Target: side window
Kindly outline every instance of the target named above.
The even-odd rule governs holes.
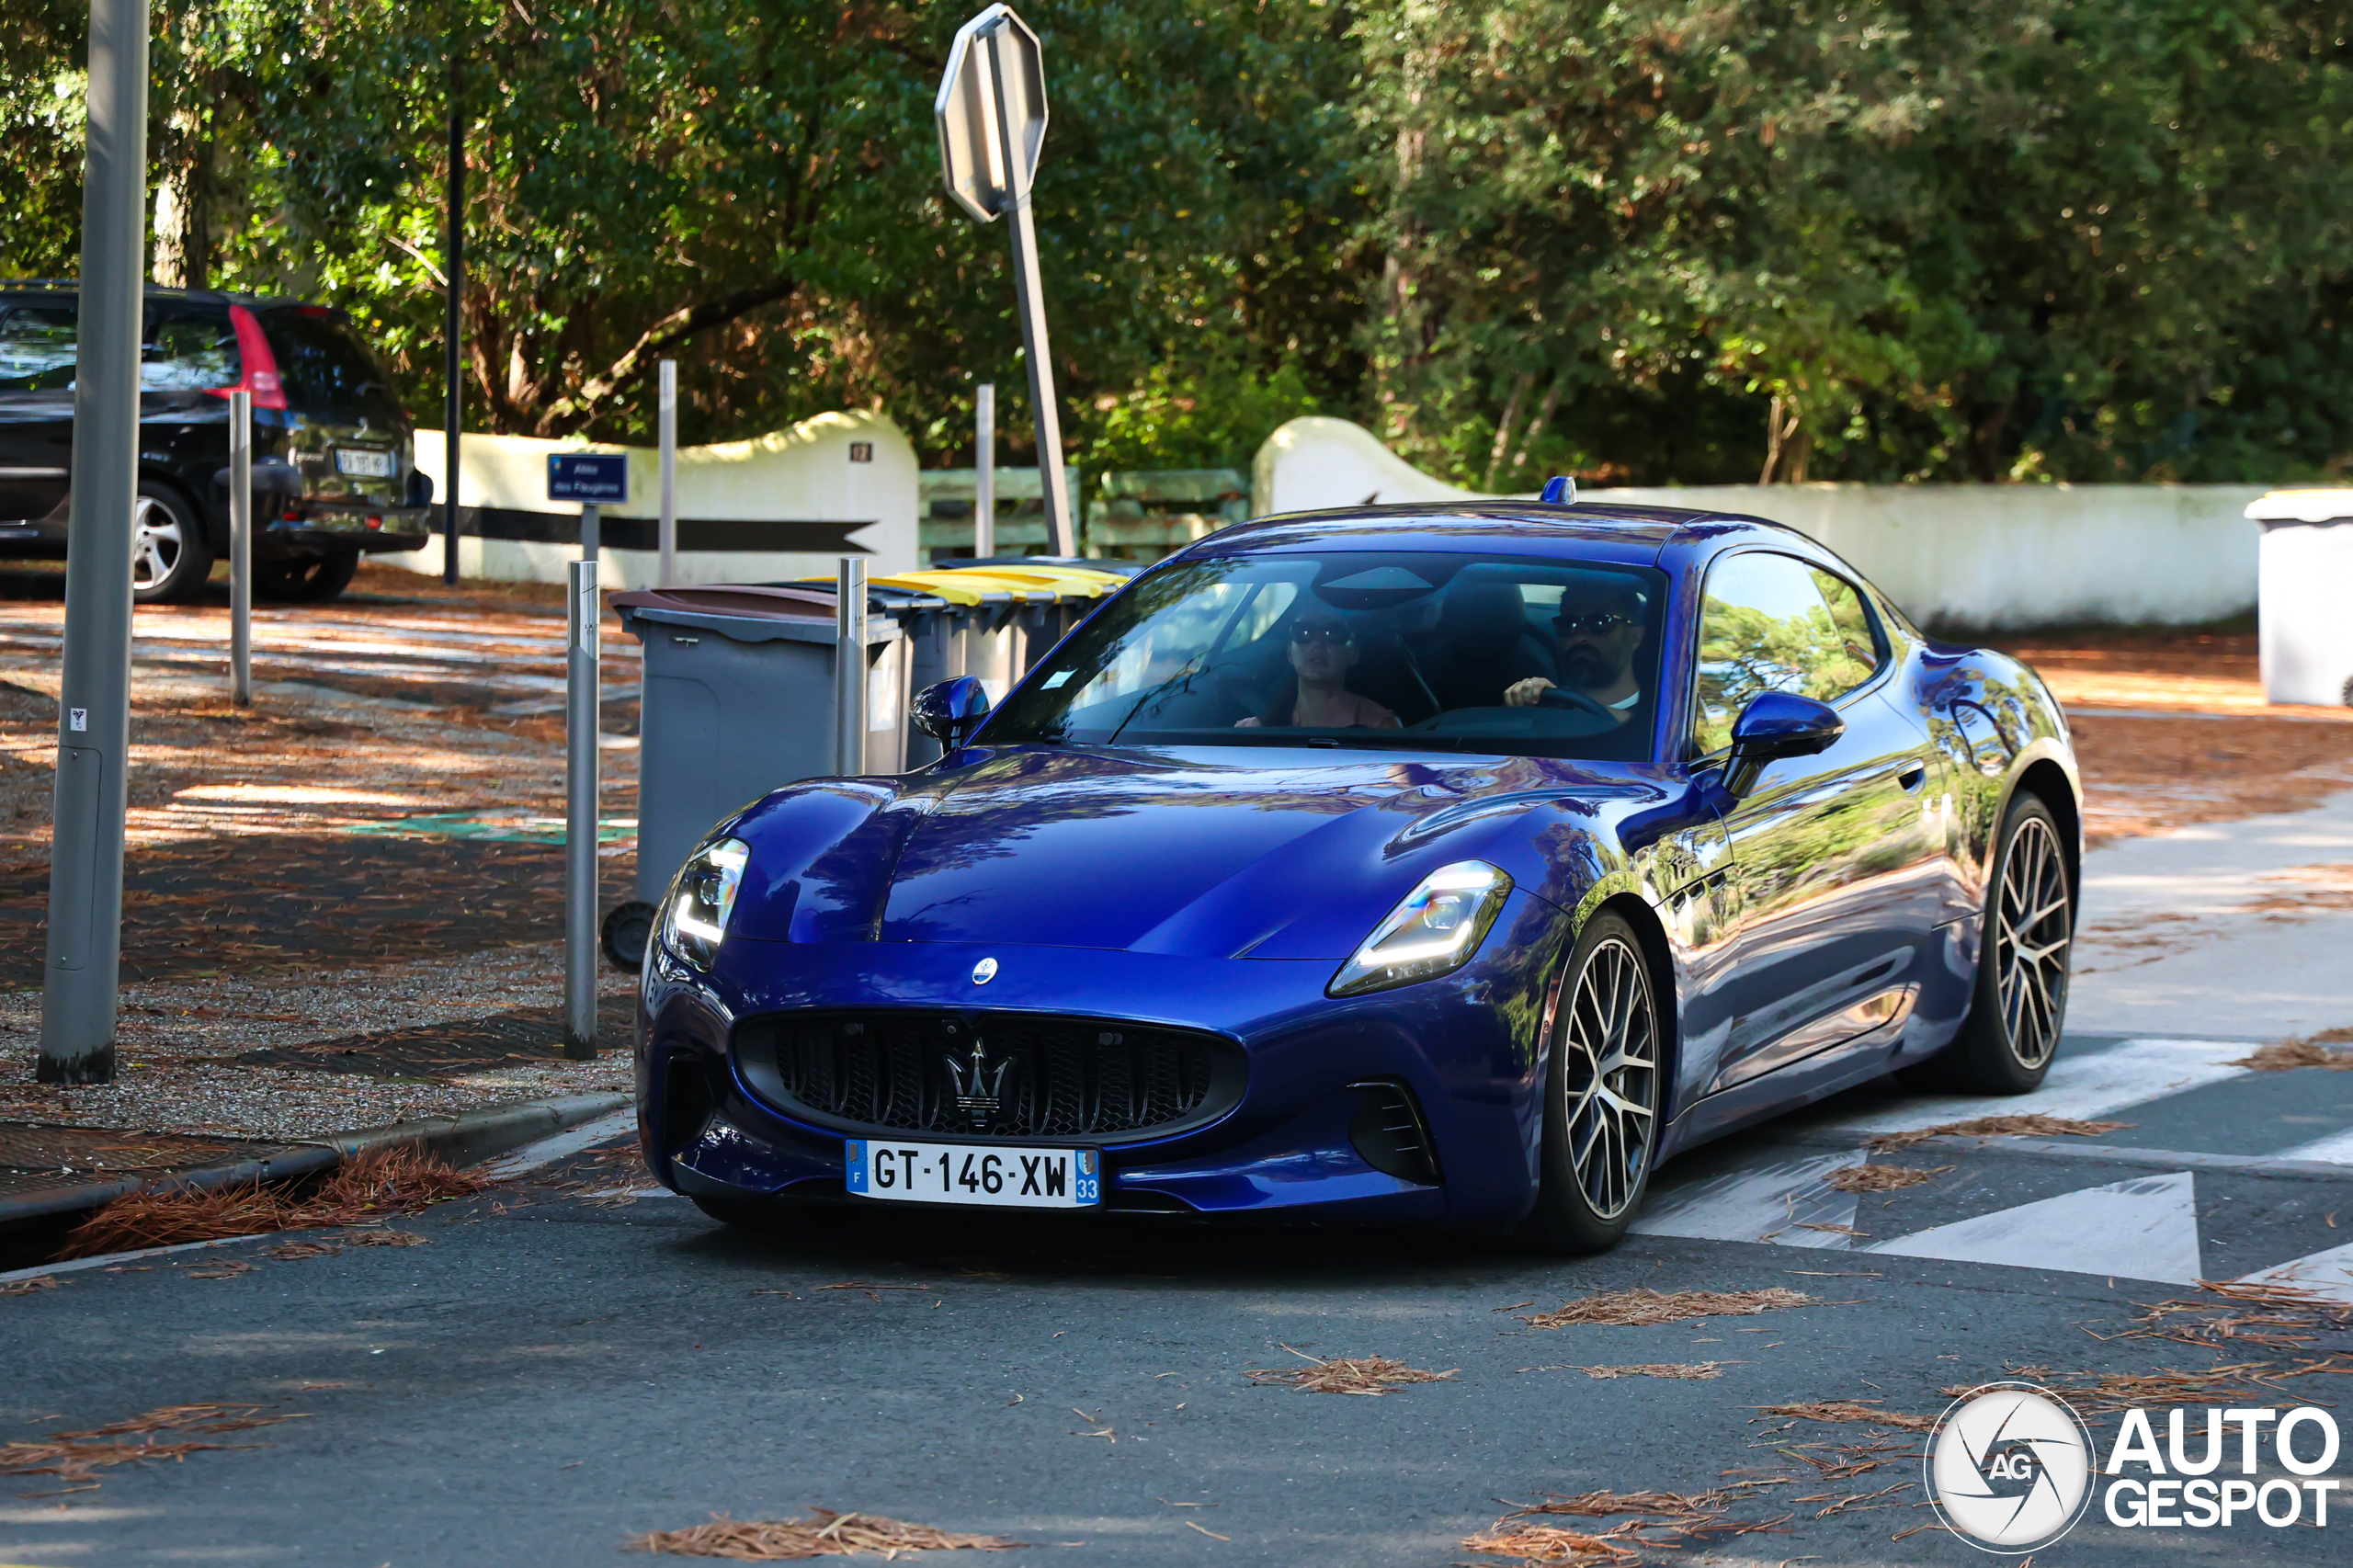
[[[224,311],[216,317],[183,311],[150,316],[141,355],[141,383],[142,391],[158,392],[204,390],[235,386],[241,376],[240,358],[233,326]]]
[[[1727,748],[1737,714],[1752,699],[1770,689],[1832,701],[1868,680],[1878,664],[1877,644],[1867,612],[1853,586],[1791,557],[1752,551],[1722,560],[1711,570],[1703,598],[1696,670],[1692,754],[1703,756]]]
[[[64,392],[73,386],[77,353],[77,322],[73,308],[57,306],[21,306],[0,311],[0,392]]]

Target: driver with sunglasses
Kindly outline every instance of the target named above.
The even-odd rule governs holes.
[[[1620,590],[1597,585],[1565,587],[1553,625],[1556,641],[1556,666],[1562,685],[1605,709],[1620,726],[1631,721],[1643,695],[1635,678],[1634,656],[1644,640],[1642,595],[1631,588]],[[1505,704],[1517,707],[1537,706],[1557,683],[1543,676],[1531,676],[1514,683],[1505,692]]]
[[[1322,614],[1303,614],[1291,624],[1287,645],[1288,658],[1296,680],[1294,696],[1268,714],[1241,719],[1235,727],[1394,728],[1398,722],[1393,713],[1380,704],[1345,688],[1346,676],[1362,655],[1353,631],[1346,622]]]

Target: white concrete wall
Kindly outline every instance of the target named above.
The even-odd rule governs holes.
[[[1793,527],[1839,553],[1919,620],[1970,627],[2027,627],[2070,622],[2190,624],[2250,611],[2257,602],[2258,528],[2243,515],[2265,487],[2217,485],[1890,485],[1810,483],[1601,489],[1581,492],[1586,501],[1698,508],[1764,517]],[[1347,421],[1313,416],[1285,424],[1260,449],[1254,469],[1254,515],[1360,505],[1468,500],[1477,495],[1423,473],[1391,452],[1370,432]]]
[[[870,576],[915,570],[919,562],[917,464],[911,445],[892,421],[876,413],[829,413],[751,440],[679,449],[676,468],[676,514],[683,519],[864,522],[848,539],[870,552]],[[630,504],[603,506],[603,517],[655,518],[659,513],[659,462],[657,449],[527,437],[467,435],[462,440],[460,505],[529,512],[577,513],[578,506],[545,500],[546,458],[555,451],[623,452],[630,458]],[[681,551],[676,578],[683,584],[769,581],[835,574],[836,556],[796,551]],[[470,577],[562,582],[566,562],[580,558],[577,545],[460,536],[460,573]],[[601,549],[599,578],[607,587],[644,587],[655,584],[659,559],[654,550]],[[437,499],[445,494],[442,433],[419,429],[415,437],[418,468],[434,477]],[[433,575],[441,570],[442,540],[437,536],[422,550],[372,558]],[[853,441],[872,444],[872,460],[852,463],[848,451]]]

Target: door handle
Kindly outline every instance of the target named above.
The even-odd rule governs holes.
[[[1925,783],[1927,775],[1925,766],[1917,762],[1905,766],[1897,775],[1900,787],[1907,793],[1917,792]]]

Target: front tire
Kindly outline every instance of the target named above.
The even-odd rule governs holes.
[[[186,602],[200,595],[215,559],[207,532],[190,506],[174,491],[154,483],[141,483],[134,507],[132,567],[134,601],[141,604]]]
[[[1991,869],[1972,1007],[1959,1037],[1935,1062],[1940,1078],[1953,1087],[1981,1094],[2012,1096],[2030,1093],[2045,1080],[2060,1042],[2065,1006],[2075,915],[2075,893],[2058,822],[2040,797],[2021,792],[2006,811]]]
[[[1535,1208],[1522,1226],[1522,1238],[1544,1250],[1573,1254],[1598,1253],[1618,1244],[1640,1207],[1655,1157],[1663,1092],[1661,1028],[1650,965],[1638,934],[1621,915],[1603,911],[1589,921],[1566,968],[1548,1053],[1540,1189]]]

